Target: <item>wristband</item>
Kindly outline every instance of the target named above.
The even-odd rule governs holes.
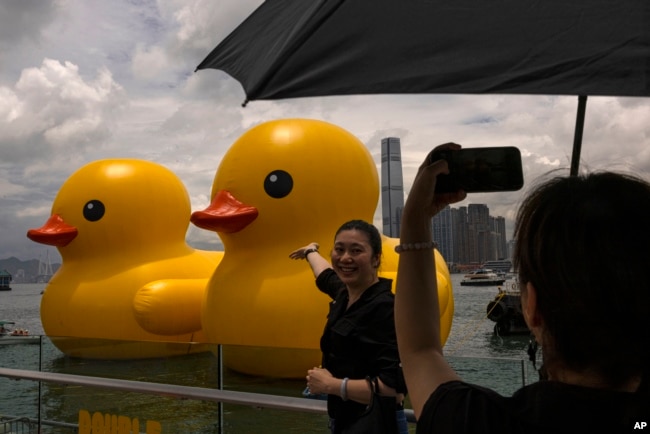
[[[341,399],[344,401],[347,401],[347,383],[349,379],[350,378],[347,377],[343,378],[341,383],[340,390]]]
[[[318,250],[316,249],[310,248],[312,249],[307,249],[304,253],[304,259],[307,259],[308,254],[316,252],[318,252]]]

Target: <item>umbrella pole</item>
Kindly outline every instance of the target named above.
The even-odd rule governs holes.
[[[578,96],[578,104],[577,113],[572,156],[571,161],[570,176],[577,176],[578,172],[582,142],[587,98],[586,94]]]

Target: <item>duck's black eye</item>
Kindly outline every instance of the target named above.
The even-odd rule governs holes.
[[[83,214],[85,219],[92,222],[97,221],[102,218],[105,212],[105,206],[101,201],[97,200],[91,200],[84,205]]]
[[[282,198],[288,195],[291,191],[293,187],[293,181],[290,174],[282,170],[275,170],[268,174],[264,182],[264,189],[268,195],[274,198]]]

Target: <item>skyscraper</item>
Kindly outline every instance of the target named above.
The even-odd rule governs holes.
[[[490,255],[490,243],[491,239],[490,235],[489,216],[490,218],[489,209],[486,204],[468,204],[468,221],[470,234],[469,238],[470,242],[469,249],[469,263],[481,263],[491,258]]]
[[[390,137],[381,139],[381,188],[382,210],[383,234],[390,237],[399,237],[402,210],[404,206],[404,194],[402,170],[400,140],[399,138]]]
[[[499,216],[495,218],[495,228],[494,230],[496,234],[496,259],[509,259],[510,257],[508,250],[507,242],[506,237],[506,223],[504,217]]]
[[[454,228],[452,207],[448,206],[433,217],[432,222],[432,238],[437,244],[438,249],[448,265],[456,262],[454,244]]]

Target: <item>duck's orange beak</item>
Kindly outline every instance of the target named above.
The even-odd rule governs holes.
[[[195,225],[201,228],[223,233],[234,233],[240,231],[256,219],[258,215],[258,211],[255,207],[246,205],[237,200],[230,192],[221,189],[213,198],[211,203],[205,210],[193,212],[190,220]]]
[[[35,229],[29,229],[26,236],[33,241],[43,244],[50,245],[58,247],[62,247],[68,244],[77,236],[78,232],[77,228],[66,223],[64,221],[58,214],[53,214],[41,228]]]

